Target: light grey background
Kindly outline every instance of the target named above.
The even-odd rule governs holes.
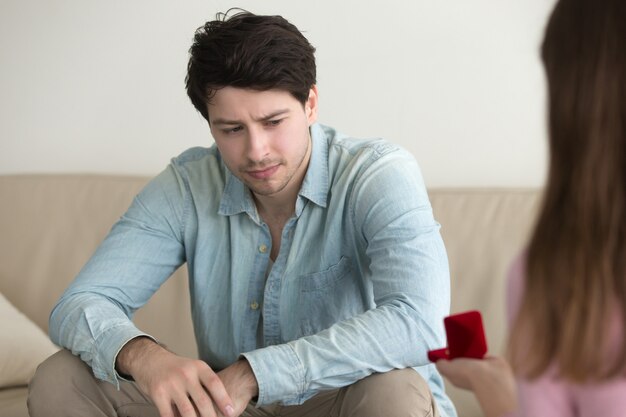
[[[428,186],[540,186],[544,181],[546,163],[544,79],[538,49],[553,0],[436,0],[339,1],[249,0],[233,1],[97,0],[0,0],[0,174],[62,172],[135,174],[154,175],[164,168],[171,157],[192,146],[206,146],[213,142],[205,122],[188,101],[184,88],[187,53],[195,29],[220,12],[236,5],[257,13],[283,15],[304,32],[317,50],[320,121],[351,135],[362,137],[382,136],[409,149],[418,158]]]

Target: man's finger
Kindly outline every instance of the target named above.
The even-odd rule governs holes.
[[[191,389],[189,393],[190,398],[196,408],[199,416],[204,417],[216,417],[215,407],[212,399],[202,385],[198,384]]]
[[[191,400],[186,393],[177,393],[173,398],[175,406],[182,417],[198,417],[198,414],[194,405]]]
[[[200,374],[200,378],[202,383],[210,395],[217,408],[224,416],[229,417],[234,415],[234,409],[233,402],[231,398],[218,375],[210,369]]]
[[[152,399],[159,413],[160,417],[180,417],[174,408],[172,403],[168,397],[160,396],[156,396]]]

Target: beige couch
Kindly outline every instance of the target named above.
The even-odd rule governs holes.
[[[55,349],[45,335],[48,315],[56,300],[136,194],[146,182],[147,178],[91,175],[29,175],[25,176],[0,176],[0,296],[0,323],[0,417],[26,417],[26,385],[37,364]],[[452,312],[479,308],[483,313],[491,353],[501,352],[505,334],[503,295],[505,273],[509,263],[523,245],[532,222],[539,198],[538,190],[502,189],[431,189],[430,195],[436,219],[440,222],[450,261],[452,281]],[[183,267],[157,293],[146,307],[139,311],[135,320],[141,328],[161,339],[178,353],[195,356],[196,351],[190,319],[187,283]],[[472,395],[450,388],[450,393],[462,417],[482,416]]]

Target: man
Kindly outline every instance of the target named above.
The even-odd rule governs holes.
[[[196,34],[188,67],[187,92],[194,106],[207,120],[216,143],[212,148],[192,148],[173,160],[169,167],[146,186],[54,308],[50,321],[51,339],[81,358],[62,351],[42,364],[30,387],[29,406],[31,415],[67,415],[254,416],[282,415],[305,416],[455,416],[455,411],[444,393],[440,376],[426,360],[426,350],[444,344],[441,320],[449,310],[449,277],[446,254],[416,162],[407,152],[383,140],[356,141],[316,123],[318,103],[314,49],[295,27],[280,16],[258,16],[245,12],[206,23]],[[201,361],[180,357],[134,326],[129,318],[184,261],[188,263],[194,325]],[[60,372],[70,375],[68,384],[58,378]]]

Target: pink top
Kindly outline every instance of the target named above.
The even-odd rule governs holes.
[[[515,416],[526,417],[626,417],[626,378],[622,377],[599,384],[574,384],[558,379],[555,369],[551,369],[537,379],[531,381],[518,378],[518,391],[520,410]],[[513,263],[509,272],[507,294],[507,308],[509,326],[511,324],[520,306],[523,290],[525,271],[524,256],[519,256]],[[616,336],[622,333],[617,319],[613,330]],[[617,346],[622,337],[613,337]]]

